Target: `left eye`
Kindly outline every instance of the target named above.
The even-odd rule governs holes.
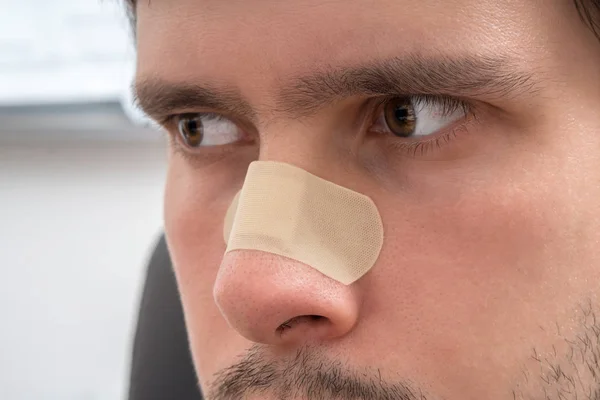
[[[179,137],[188,147],[193,148],[224,145],[236,142],[243,138],[243,134],[236,124],[228,119],[217,114],[205,113],[196,113],[194,114],[186,114],[176,117],[177,128]]]
[[[466,108],[465,103],[457,99],[443,98],[425,98],[406,96],[408,97],[395,97],[385,102],[380,115],[376,120],[374,128],[377,131],[381,131],[390,132],[396,136],[404,138],[417,137],[421,137],[431,135],[466,116]]]

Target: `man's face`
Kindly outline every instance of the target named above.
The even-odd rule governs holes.
[[[572,1],[451,0],[293,0],[152,0],[137,4],[138,93],[142,106],[168,129],[172,137],[165,202],[166,232],[182,298],[194,361],[202,387],[210,399],[578,399],[600,397],[600,320],[596,323],[600,266],[600,45],[580,20]],[[240,250],[224,254],[223,220],[235,194],[241,189],[249,163],[256,160],[284,162],[372,198],[384,224],[384,245],[375,266],[351,286],[342,284],[297,261],[260,251]]]

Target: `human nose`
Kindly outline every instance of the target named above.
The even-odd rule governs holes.
[[[237,250],[226,254],[222,262],[214,287],[215,300],[228,323],[244,337],[254,342],[268,344],[300,344],[312,341],[329,340],[343,336],[352,330],[359,317],[359,290],[356,285],[347,286],[324,275],[315,269],[303,263],[270,253],[254,250]]]
[[[226,234],[228,247],[216,278],[213,292],[215,301],[228,323],[243,336],[254,342],[268,344],[301,343],[339,338],[349,333],[358,322],[363,285],[355,282],[375,264],[383,241],[383,230],[380,216],[372,200],[360,193],[362,180],[350,169],[346,168],[348,162],[333,162],[342,152],[331,151],[341,144],[351,146],[345,142],[333,142],[330,136],[307,132],[302,141],[288,142],[296,135],[278,135],[261,150],[261,160],[250,165],[242,193],[245,200],[240,200],[235,216],[237,236]],[[232,245],[232,238],[239,239],[250,238],[253,245]],[[345,182],[351,183],[352,189],[340,185]],[[251,229],[238,231],[243,226]]]

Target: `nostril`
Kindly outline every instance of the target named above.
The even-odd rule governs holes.
[[[227,324],[245,338],[255,343],[282,346],[292,346],[336,340],[352,331],[358,320],[361,298],[361,292],[358,285],[347,286],[328,278],[317,270],[306,265],[265,252],[240,250],[227,253],[224,257],[216,278],[213,289],[213,298]]]
[[[293,328],[298,325],[302,324],[312,326],[322,325],[329,322],[328,318],[318,315],[306,315],[304,316],[298,316],[284,322],[276,329],[277,333],[282,334],[286,331]]]

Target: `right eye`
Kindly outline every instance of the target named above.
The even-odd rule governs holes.
[[[235,123],[220,115],[212,113],[196,113],[192,114],[183,114],[175,117],[178,134],[182,142],[189,148],[194,148],[225,145],[233,143],[243,139],[243,133]]]

